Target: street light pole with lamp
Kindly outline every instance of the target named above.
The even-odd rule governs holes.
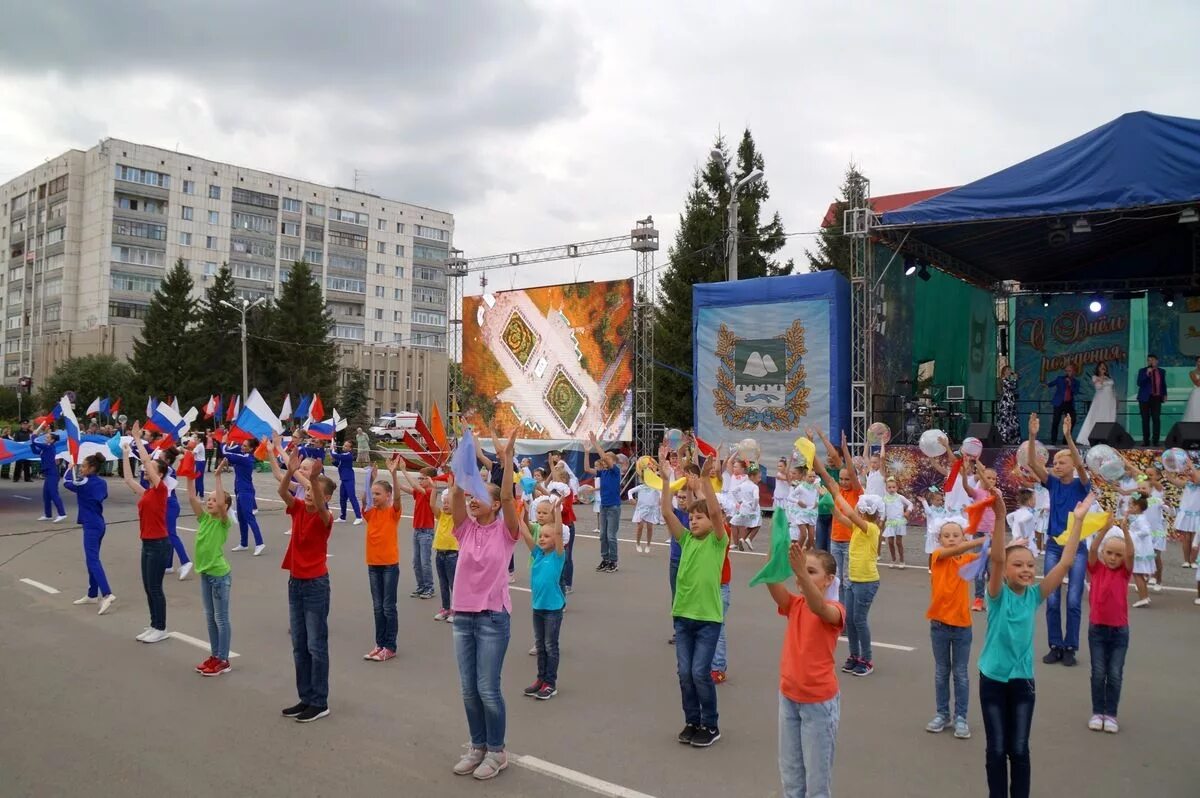
[[[741,190],[762,180],[764,174],[761,169],[756,168],[737,180],[725,163],[724,153],[719,149],[714,148],[710,154],[711,160],[722,169],[729,193],[729,202],[727,212],[728,239],[727,244],[727,281],[738,281],[738,198]]]
[[[241,313],[240,329],[241,335],[242,363],[242,396],[244,401],[248,394],[247,338],[247,329],[246,316],[248,311],[265,303],[265,297],[260,297],[252,302],[243,297],[240,306],[224,300],[220,300],[220,304]]]

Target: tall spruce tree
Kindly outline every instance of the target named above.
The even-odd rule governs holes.
[[[850,280],[850,239],[843,234],[843,212],[852,207],[852,200],[856,197],[865,197],[868,190],[867,181],[853,161],[847,167],[843,183],[839,190],[839,197],[834,204],[834,215],[827,226],[823,226],[816,241],[816,252],[804,251],[811,269],[815,271],[836,270]]]
[[[130,363],[136,373],[140,388],[149,394],[158,396],[175,395],[187,390],[192,383],[197,370],[197,360],[193,341],[189,335],[195,320],[194,302],[191,295],[194,283],[187,267],[182,259],[178,259],[153,295],[147,310],[140,336],[134,340]]]
[[[326,306],[321,287],[314,278],[310,266],[303,260],[294,264],[289,277],[282,285],[278,301],[264,315],[268,320],[271,343],[277,354],[271,361],[274,367],[267,375],[267,383],[273,385],[275,393],[298,396],[302,393],[318,393],[331,398],[336,395],[338,370],[337,347],[329,337],[333,327],[333,318]],[[327,412],[333,409],[326,403]]]
[[[226,302],[237,305],[239,301],[231,272],[227,264],[223,264],[206,290],[198,311],[197,325],[193,340],[199,368],[193,384],[194,401],[201,401],[215,392],[225,396],[241,393],[240,313],[221,303]]]
[[[724,165],[708,160],[695,174],[673,244],[669,251],[669,264],[663,272],[659,285],[660,296],[655,321],[655,359],[669,368],[657,367],[654,371],[654,422],[682,428],[693,425],[693,380],[679,372],[690,373],[693,367],[692,316],[692,285],[725,280],[727,264],[725,223],[730,191],[725,181]],[[780,263],[773,257],[786,242],[782,220],[777,212],[766,225],[761,220],[763,203],[770,197],[766,179],[744,189],[738,199],[738,279],[791,274],[793,262]],[[738,177],[766,166],[748,128],[740,140],[732,170]],[[728,162],[725,139],[718,137],[715,144]]]
[[[365,429],[370,425],[370,418],[368,414],[369,390],[369,381],[367,371],[360,369],[352,369],[347,372],[345,383],[339,391],[337,407],[340,415],[348,420],[347,429],[348,439],[352,438],[358,427]]]

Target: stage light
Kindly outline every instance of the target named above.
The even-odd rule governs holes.
[[[912,256],[904,256],[904,277],[910,277],[916,272],[917,268],[915,260]]]
[[[1100,295],[1097,294],[1093,296],[1089,303],[1088,308],[1091,313],[1099,313],[1103,307]]]
[[[1075,221],[1072,227],[1072,232],[1076,234],[1086,234],[1092,231],[1090,224],[1086,218],[1081,217]]]
[[[1200,215],[1194,207],[1184,208],[1180,215],[1179,223],[1188,224],[1200,222]]]
[[[1175,302],[1174,298],[1174,294],[1170,292],[1165,292],[1163,295],[1164,302],[1166,307],[1170,308],[1174,306]]]
[[[931,279],[931,275],[929,271],[928,264],[922,264],[918,272],[918,277],[923,281],[928,281]]]
[[[1045,294],[1041,296],[1042,302],[1042,306],[1045,308],[1049,308],[1051,299],[1049,294]]]

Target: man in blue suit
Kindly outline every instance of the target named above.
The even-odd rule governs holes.
[[[1147,358],[1147,366],[1140,369],[1137,375],[1138,401],[1142,422],[1142,438],[1143,446],[1159,447],[1161,409],[1166,397],[1166,383],[1165,374],[1158,366],[1158,360],[1156,354],[1149,354]]]
[[[1069,416],[1074,421],[1076,417],[1074,401],[1079,392],[1079,382],[1075,376],[1076,370],[1074,364],[1067,364],[1064,370],[1064,376],[1060,376],[1048,382],[1045,386],[1054,388],[1054,393],[1052,398],[1053,416],[1051,427],[1051,445],[1057,443],[1057,438],[1060,433],[1064,416]]]

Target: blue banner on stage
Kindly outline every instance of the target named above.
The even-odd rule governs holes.
[[[1105,362],[1115,383],[1118,396],[1123,395],[1127,383],[1130,327],[1130,304],[1128,300],[1106,299],[1100,313],[1091,313],[1087,307],[1088,297],[1077,295],[1057,295],[1049,297],[1049,306],[1044,308],[1042,296],[1023,295],[1016,298],[1014,357],[1012,363],[1019,376],[1019,391],[1021,400],[1051,399],[1052,390],[1044,387],[1045,383],[1061,375],[1067,364],[1074,364],[1081,387],[1081,398],[1090,400],[1092,392],[1090,377],[1100,362]]]
[[[1194,298],[1179,298],[1173,308],[1156,301],[1148,302],[1148,352],[1158,354],[1160,365],[1168,367],[1193,367],[1200,356],[1200,303]]]
[[[811,424],[833,435],[849,428],[849,283],[835,271],[812,274],[775,277],[693,286],[694,393],[696,432],[707,442],[732,444],[744,438],[755,438],[766,459],[790,455],[796,438]]]

